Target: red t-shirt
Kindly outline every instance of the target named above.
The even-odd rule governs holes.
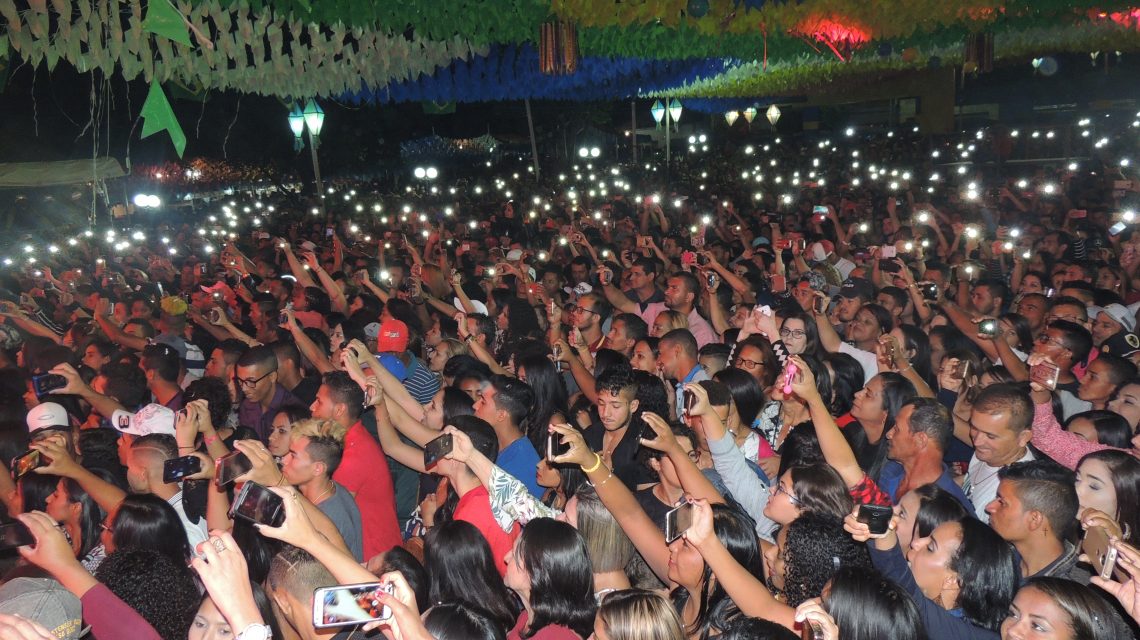
[[[512,550],[515,540],[520,535],[520,529],[517,523],[513,523],[511,533],[504,532],[495,520],[491,510],[488,491],[485,487],[481,486],[469,491],[459,499],[453,516],[455,520],[461,520],[471,523],[482,533],[488,543],[500,574],[505,576],[506,568],[505,557]]]
[[[528,640],[581,640],[580,636],[569,628],[562,625],[550,624],[536,631]],[[520,614],[515,625],[507,635],[507,640],[521,640],[521,633],[525,629],[528,622],[528,613],[524,609]]]
[[[369,434],[359,420],[346,433],[342,460],[332,478],[353,493],[361,515],[364,559],[368,559],[403,543],[396,515],[394,489],[386,458],[377,440]]]

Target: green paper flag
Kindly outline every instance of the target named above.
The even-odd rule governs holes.
[[[148,4],[147,13],[142,24],[144,30],[167,38],[173,41],[187,46],[191,45],[186,23],[180,12],[176,10],[169,0],[150,0]]]
[[[187,139],[158,81],[152,81],[148,95],[140,114],[144,121],[141,138],[146,138],[153,134],[164,130],[168,131],[170,137],[180,158],[182,157],[186,146]]]

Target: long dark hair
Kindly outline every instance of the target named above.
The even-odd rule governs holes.
[[[424,541],[424,565],[429,577],[428,588],[430,603],[461,602],[481,609],[505,631],[513,627],[518,612],[515,597],[503,584],[490,548],[485,538],[473,524],[460,520],[452,520],[429,529]]]
[[[904,335],[905,342],[902,346],[905,351],[914,351],[909,360],[915,371],[932,389],[936,388],[936,382],[932,370],[931,348],[928,336],[922,329],[913,325],[903,324],[898,327]]]
[[[167,501],[153,494],[133,494],[127,496],[120,504],[115,514],[112,526],[112,541],[115,549],[132,548],[141,548],[155,550],[183,565],[191,559],[191,551],[184,527],[176,511]]]
[[[728,367],[715,374],[713,378],[727,387],[744,428],[750,428],[765,401],[763,389],[752,375],[741,369]]]
[[[532,352],[516,357],[516,371],[524,368],[526,375],[526,382],[534,392],[536,402],[520,426],[538,451],[542,447],[547,437],[548,425],[554,413],[567,414],[568,404],[568,395],[562,376],[558,372],[554,364],[545,354]]]
[[[949,568],[957,573],[960,590],[956,605],[962,609],[964,618],[975,625],[990,630],[996,630],[1005,618],[1020,580],[1020,569],[1013,549],[991,528],[973,517],[965,517],[958,521],[961,528],[961,537],[958,549],[949,562]]]
[[[1070,416],[1064,425],[1067,431],[1073,421],[1084,418],[1093,425],[1097,435],[1097,443],[1126,450],[1131,448],[1132,429],[1125,418],[1116,412],[1105,410],[1090,410]]]
[[[835,469],[826,463],[820,464],[801,465],[790,468],[793,492],[797,499],[801,512],[813,512],[826,514],[841,519],[851,512],[853,505],[853,500],[847,487],[842,478]]]
[[[842,631],[843,640],[926,640],[927,636],[919,610],[911,597],[896,584],[874,569],[849,567],[842,567],[832,576],[830,592],[823,605]]]
[[[1111,474],[1111,481],[1115,491],[1117,507],[1116,514],[1107,514],[1116,520],[1123,530],[1123,538],[1130,542],[1140,539],[1140,461],[1124,451],[1110,450],[1103,450],[1084,455],[1077,465],[1078,470],[1086,460],[1098,460],[1106,466]]]
[[[877,443],[871,443],[862,425],[851,425],[843,431],[853,450],[860,465],[872,479],[877,481],[887,456],[888,443],[886,435],[894,426],[896,417],[904,404],[917,394],[912,382],[896,372],[883,372],[878,375],[882,382],[882,408],[887,413],[882,435]]]
[[[931,483],[919,487],[914,490],[920,501],[920,506],[914,518],[913,539],[928,537],[936,527],[946,522],[957,521],[970,515],[962,504],[949,492],[936,484]]]
[[[506,634],[499,624],[482,609],[463,602],[448,602],[435,605],[425,613],[423,620],[424,626],[430,637],[436,640],[505,640]]]
[[[81,559],[100,543],[101,527],[106,514],[98,504],[82,487],[76,480],[69,478],[62,479],[70,503],[80,505],[79,528],[81,538],[77,555]],[[90,471],[107,482],[112,482],[112,475],[107,471],[95,468]]]
[[[1087,586],[1070,580],[1052,577],[1038,577],[1029,579],[1021,589],[1035,589],[1051,599],[1070,618],[1069,625],[1073,633],[1073,637],[1083,640],[1113,640],[1132,637],[1132,631],[1115,607],[1115,603],[1109,603],[1098,592]]]
[[[592,569],[585,543],[580,534],[569,524],[548,518],[538,518],[530,521],[524,528],[518,544],[516,561],[523,567],[530,579],[529,603],[533,616],[529,621],[529,628],[523,632],[522,637],[529,638],[542,628],[553,624],[565,626],[584,638],[592,634],[596,605]]]
[[[740,613],[738,607],[728,595],[720,581],[712,579],[712,569],[706,564],[703,572],[699,594],[693,594],[678,585],[670,594],[670,598],[678,615],[683,615],[684,608],[690,597],[698,597],[698,613],[693,623],[685,626],[685,634],[690,637],[696,635],[702,640],[707,640],[713,632],[725,629],[731,620]],[[714,534],[734,559],[751,574],[759,579],[762,575],[762,558],[752,520],[737,508],[726,505],[712,505]]]
[[[864,375],[862,367],[854,357],[843,353],[832,353],[824,355],[824,362],[828,365],[831,372],[832,394],[830,398],[824,398],[833,416],[842,416],[850,412],[853,405],[855,393],[862,388],[864,381]]]
[[[786,316],[783,320],[796,319],[802,322],[804,326],[805,342],[804,354],[819,358],[826,354],[819,337],[818,326],[813,315],[803,310],[799,310]]]

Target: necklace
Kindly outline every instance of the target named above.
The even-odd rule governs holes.
[[[324,498],[332,493],[335,489],[335,483],[330,483],[329,487],[323,492],[316,497],[312,502],[315,505],[319,504]]]

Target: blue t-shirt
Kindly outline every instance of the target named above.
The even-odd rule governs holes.
[[[536,475],[539,456],[529,439],[525,436],[517,439],[499,453],[496,464],[502,469],[526,485],[531,494],[535,497],[541,499],[545,489],[538,485]]]
[[[883,467],[878,482],[879,487],[889,496],[896,505],[901,497],[896,495],[904,475],[904,470],[901,464],[890,459]],[[954,480],[948,468],[944,463],[942,473],[934,484],[947,491],[966,508],[968,513],[974,513],[974,508],[970,500]]]

